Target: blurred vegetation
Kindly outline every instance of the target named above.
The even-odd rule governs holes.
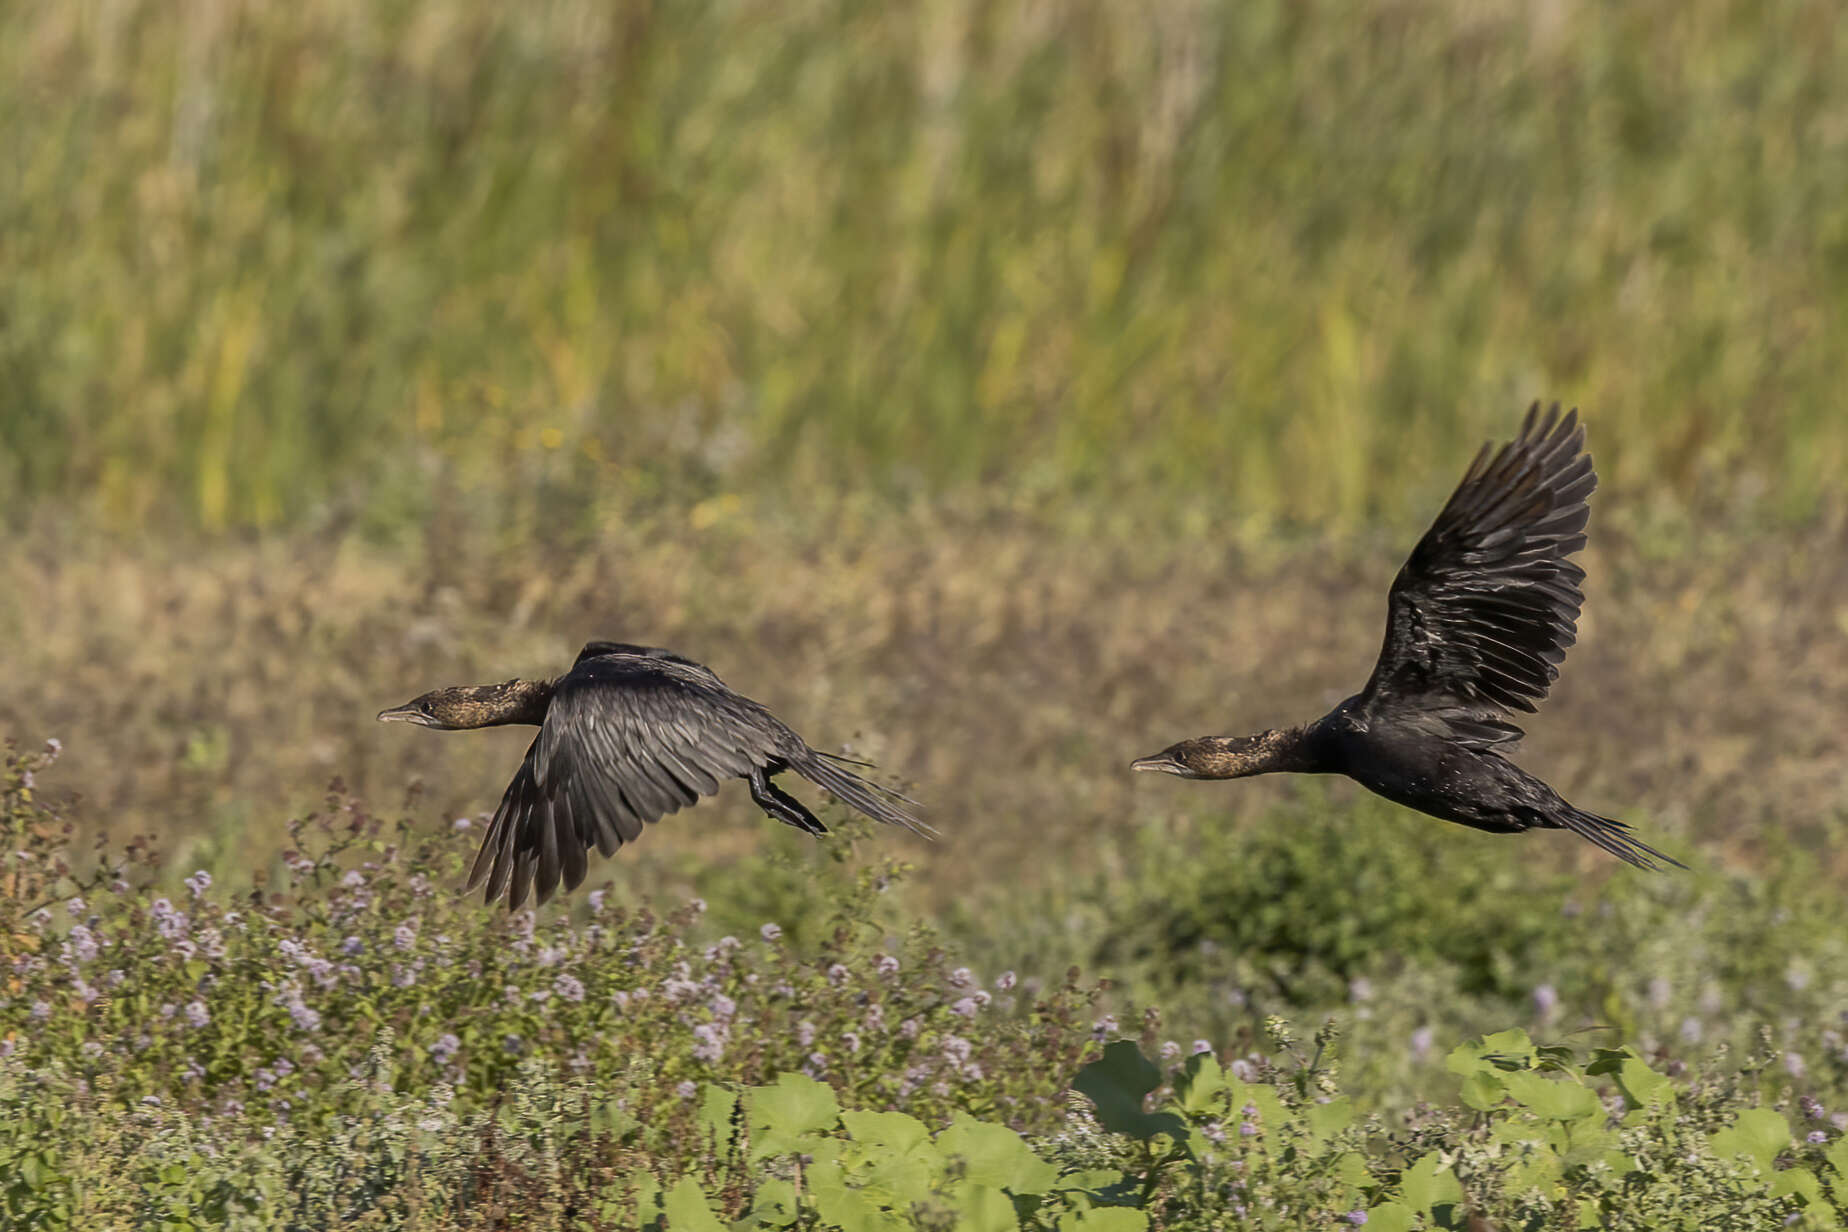
[[[561,0],[519,8],[334,0],[283,5],[80,0],[0,9],[0,501],[15,518],[49,500],[90,508],[118,525],[270,526],[330,520],[401,532],[444,510],[514,529],[589,530],[594,510],[743,495],[812,512],[858,492],[889,500],[984,489],[1013,505],[1059,499],[1136,517],[1212,505],[1214,517],[1353,528],[1371,514],[1418,518],[1453,476],[1427,462],[1502,429],[1532,395],[1589,407],[1606,476],[1654,506],[1802,518],[1816,511],[1848,463],[1848,355],[1848,56],[1829,2],[1463,3],[1024,3],[601,4]]]

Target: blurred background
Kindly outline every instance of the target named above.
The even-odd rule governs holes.
[[[1847,691],[1848,47],[1831,3],[1510,0],[811,3],[438,5],[375,0],[76,0],[0,11],[0,735],[67,746],[54,781],[86,830],[155,834],[175,867],[247,878],[277,861],[284,821],[344,785],[433,829],[494,806],[527,737],[380,728],[372,714],[433,686],[560,672],[591,637],[672,645],[771,706],[818,746],[866,754],[929,805],[939,843],[880,833],[864,846],[915,863],[905,902],[1001,964],[1065,963],[1162,989],[1201,1019],[1240,1012],[1257,986],[1302,1005],[1349,999],[1347,976],[1403,980],[1407,1006],[1455,987],[1403,955],[1470,929],[1471,911],[1650,894],[1669,920],[1708,909],[1695,891],[1658,888],[1563,835],[1491,838],[1414,816],[1337,782],[1190,784],[1127,773],[1127,761],[1182,737],[1307,719],[1365,681],[1395,569],[1483,441],[1511,435],[1532,398],[1581,406],[1598,466],[1581,641],[1520,757],[1584,807],[1624,817],[1717,886],[1840,897]],[[824,864],[730,789],[593,871],[624,897],[699,892],[756,920]],[[1533,950],[1524,922],[1456,962],[1503,974],[1471,988],[1521,1006],[1528,984],[1635,992],[1669,960],[1628,950],[1600,975],[1548,974],[1589,920]],[[1455,928],[1400,932],[1355,905],[1409,919],[1455,898]],[[1354,916],[1335,938],[1292,931],[1296,909]],[[1341,976],[1327,986],[1258,978],[1266,959]],[[1805,976],[1814,1013],[1848,995]],[[1281,932],[1245,930],[1279,902]]]

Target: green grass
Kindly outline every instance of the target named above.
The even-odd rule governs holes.
[[[1531,396],[1583,403],[1607,477],[1651,508],[1801,519],[1823,507],[1848,461],[1848,362],[1836,341],[1848,326],[1848,61],[1826,3],[1482,6],[1430,0],[1395,5],[1004,3],[605,6],[568,0],[520,9],[331,1],[199,8],[130,1],[0,9],[0,375],[0,498],[15,517],[54,498],[129,524],[218,527],[352,520],[389,533],[447,512],[586,528],[595,509],[734,493],[823,513],[861,492],[887,501],[985,491],[989,503],[1351,528],[1372,515],[1415,521],[1454,469],[1429,465],[1508,427]]]

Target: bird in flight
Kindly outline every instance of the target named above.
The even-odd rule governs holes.
[[[517,723],[541,728],[501,800],[468,876],[468,890],[484,884],[489,904],[505,893],[510,909],[518,909],[532,892],[542,905],[562,882],[568,892],[585,878],[591,846],[607,857],[641,835],[644,826],[718,791],[722,779],[744,777],[757,804],[771,817],[816,836],[828,830],[803,804],[771,782],[774,775],[790,769],[873,819],[927,834],[932,832],[907,808],[917,803],[843,768],[863,763],[815,750],[759,703],[733,692],[707,667],[668,650],[596,640],[584,646],[570,671],[554,680],[511,680],[498,684],[441,688],[376,717],[452,731]]]
[[[1575,410],[1561,417],[1557,403],[1543,414],[1537,401],[1528,411],[1517,439],[1497,449],[1485,444],[1440,514],[1406,560],[1389,592],[1387,631],[1378,661],[1364,689],[1309,724],[1246,736],[1193,738],[1131,763],[1133,768],[1195,779],[1230,779],[1271,772],[1344,774],[1383,797],[1439,818],[1498,834],[1545,828],[1569,830],[1636,867],[1685,866],[1638,840],[1625,823],[1580,810],[1503,755],[1523,735],[1510,713],[1537,709],[1575,637],[1584,571],[1568,559],[1584,545],[1589,497],[1597,481]]]

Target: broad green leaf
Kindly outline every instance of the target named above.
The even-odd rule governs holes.
[[[1406,1204],[1419,1213],[1434,1211],[1438,1206],[1453,1205],[1463,1200],[1461,1186],[1454,1174],[1441,1164],[1436,1152],[1423,1157],[1406,1170],[1400,1181],[1400,1192]]]
[[[1768,1189],[1773,1196],[1800,1195],[1808,1206],[1820,1206],[1823,1201],[1821,1182],[1816,1175],[1803,1168],[1797,1167],[1775,1172]]]
[[[800,1217],[799,1201],[793,1182],[781,1178],[765,1180],[758,1184],[751,1209],[750,1218],[756,1226],[780,1228],[794,1225]]]
[[[715,1084],[708,1084],[702,1093],[699,1121],[703,1129],[721,1153],[727,1152],[739,1128],[734,1123],[734,1117],[738,1104],[738,1097],[732,1092]]]
[[[1366,1225],[1370,1232],[1410,1232],[1417,1227],[1417,1215],[1410,1207],[1394,1202],[1385,1202],[1367,1210],[1368,1219]]]
[[[1119,1041],[1108,1046],[1103,1057],[1081,1069],[1072,1085],[1096,1104],[1099,1122],[1108,1130],[1145,1141],[1159,1134],[1169,1134],[1178,1141],[1185,1141],[1187,1127],[1180,1117],[1170,1112],[1145,1113],[1142,1106],[1144,1098],[1160,1084],[1160,1071],[1143,1056],[1132,1041]]]
[[[1194,1054],[1188,1059],[1183,1073],[1176,1083],[1180,1104],[1185,1111],[1195,1114],[1207,1113],[1222,1103],[1227,1087],[1222,1069],[1212,1052]]]
[[[1553,1079],[1530,1071],[1518,1071],[1504,1074],[1502,1080],[1509,1094],[1525,1107],[1545,1119],[1569,1122],[1584,1120],[1598,1115],[1604,1110],[1595,1092],[1574,1082]]]
[[[1059,1232],[1146,1232],[1149,1225],[1147,1215],[1141,1211],[1123,1207],[1104,1207],[1085,1212],[1076,1212],[1063,1216],[1058,1225]]]
[[[888,1210],[874,1197],[848,1184],[846,1176],[837,1162],[818,1162],[807,1171],[810,1196],[823,1223],[837,1227],[843,1232],[896,1232],[906,1226],[905,1221],[897,1214]]]
[[[1507,1093],[1502,1080],[1491,1068],[1468,1073],[1461,1083],[1459,1094],[1465,1104],[1480,1111],[1490,1110],[1502,1102]]]
[[[748,1093],[753,1158],[795,1152],[807,1137],[832,1130],[838,1121],[840,1109],[833,1090],[824,1084],[800,1074],[783,1073],[774,1085],[752,1088]]]
[[[725,1226],[712,1212],[697,1182],[690,1176],[678,1181],[667,1193],[662,1204],[673,1232],[725,1232]]]
[[[1056,1182],[1058,1174],[1055,1166],[1040,1159],[1019,1135],[1006,1126],[980,1121],[960,1111],[950,1127],[939,1134],[935,1145],[943,1156],[961,1158],[968,1181],[1021,1194],[1046,1192]]]
[[[1708,1141],[1713,1152],[1724,1159],[1744,1154],[1752,1158],[1762,1172],[1771,1173],[1776,1155],[1790,1142],[1789,1126],[1780,1114],[1771,1109],[1757,1108],[1741,1111],[1732,1127],[1716,1132]]]
[[[956,1217],[955,1226],[958,1232],[1016,1232],[1020,1225],[1020,1218],[1011,1197],[1000,1188],[964,1179],[952,1191]]]
[[[854,1156],[868,1168],[857,1177],[862,1187],[883,1189],[895,1198],[921,1196],[944,1171],[943,1162],[924,1125],[908,1115],[894,1112],[847,1111],[840,1118],[855,1142]]]

